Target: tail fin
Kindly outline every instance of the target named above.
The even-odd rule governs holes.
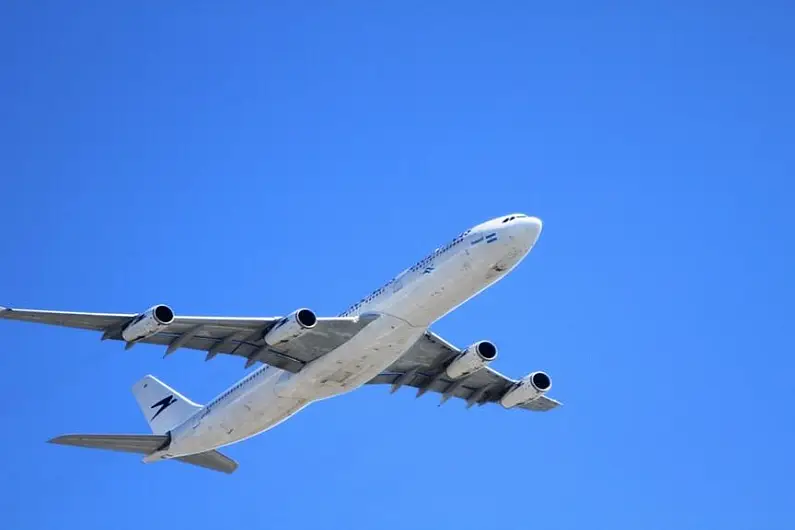
[[[151,375],[147,375],[139,381],[132,387],[132,391],[153,433],[159,435],[164,434],[178,425],[202,408],[202,406],[190,400]]]

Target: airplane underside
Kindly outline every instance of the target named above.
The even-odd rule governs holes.
[[[244,368],[262,364],[207,404],[197,404],[149,374],[134,384],[132,391],[152,431],[147,435],[106,434],[94,435],[72,434],[54,438],[53,443],[144,454],[144,463],[172,459],[224,472],[235,471],[237,464],[215,450],[269,430],[316,401],[347,393],[366,384],[389,384],[393,393],[402,387],[416,387],[418,396],[428,391],[440,394],[442,404],[453,397],[465,401],[467,407],[496,402],[506,409],[548,411],[561,404],[546,395],[552,384],[548,375],[538,370],[516,381],[488,366],[497,358],[497,348],[492,341],[480,340],[459,348],[428,329],[432,324],[504,277],[531,251],[541,231],[541,220],[522,214],[514,214],[484,222],[463,232],[336,316],[321,317],[305,307],[279,317],[177,316],[169,306],[159,303],[138,314],[72,312],[0,307],[0,318],[77,328],[101,333],[101,339],[123,341],[126,351],[140,343],[164,345],[166,357],[179,349],[205,351],[207,362],[220,354],[245,358]]]
[[[411,326],[401,319],[384,315],[379,320],[344,345],[295,374],[272,368],[265,369],[266,374],[256,389],[240,397],[232,414],[213,415],[212,410],[174,432],[176,443],[164,454],[175,455],[203,452],[244,440],[262,433],[276,426],[314,402],[346,393],[362,386],[403,354],[426,330]]]

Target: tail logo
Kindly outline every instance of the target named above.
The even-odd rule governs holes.
[[[160,407],[150,421],[152,421],[161,413],[167,408],[171,405],[177,402],[177,399],[172,395],[170,395],[152,405],[150,408],[153,409],[157,407]]]

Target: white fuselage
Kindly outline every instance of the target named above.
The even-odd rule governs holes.
[[[533,247],[541,231],[541,223],[537,218],[517,214],[491,220],[463,233],[447,245],[438,249],[344,312],[341,316],[354,316],[367,312],[381,315],[344,344],[307,365],[296,374],[265,365],[253,371],[172,431],[171,446],[155,455],[150,459],[170,458],[207,451],[237,442],[270,429],[313,402],[356,389],[386,369],[414,344],[430,325],[503,277],[517,265]]]

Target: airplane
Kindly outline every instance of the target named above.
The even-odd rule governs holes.
[[[204,406],[191,400],[150,374],[132,385],[133,394],[150,427],[152,434],[69,434],[52,438],[50,443],[141,454],[143,463],[173,460],[228,474],[238,469],[238,463],[217,450],[257,435],[278,425],[312,403],[347,393],[368,384],[390,384],[392,393],[405,386],[417,388],[417,397],[431,391],[441,395],[440,405],[452,398],[464,400],[467,407],[496,403],[507,409],[550,411],[562,403],[547,396],[552,381],[544,371],[535,371],[516,381],[489,367],[499,353],[493,341],[479,340],[461,350],[429,329],[431,325],[509,274],[532,250],[542,231],[542,221],[536,217],[515,213],[486,221],[467,230],[412,265],[334,318],[318,316],[309,308],[300,308],[285,316],[246,317],[177,316],[169,305],[158,304],[137,315],[0,308],[0,318],[102,332],[101,340],[123,341],[127,350],[140,343],[166,346],[164,358],[181,348],[206,352],[206,361],[221,354],[245,357],[245,367],[259,366]]]

